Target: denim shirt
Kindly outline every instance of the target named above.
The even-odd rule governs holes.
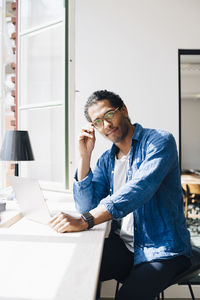
[[[134,216],[134,264],[159,259],[168,259],[180,255],[191,256],[190,235],[186,227],[186,223],[184,214],[182,192],[176,144],[174,137],[169,133],[165,131],[152,129],[147,129],[138,124],[134,124],[136,127],[132,140],[131,148],[129,156],[129,166],[125,185],[113,194],[114,162],[118,149],[115,144],[100,157],[95,168],[94,172],[90,171],[87,177],[78,182],[76,173],[73,188],[76,208],[81,213],[88,211],[98,206],[99,204],[104,205],[112,216],[114,220],[118,220],[132,212]]]

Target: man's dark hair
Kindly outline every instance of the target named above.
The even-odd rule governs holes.
[[[121,109],[124,104],[124,103],[120,97],[120,96],[112,92],[105,90],[98,90],[100,91],[95,91],[88,99],[85,105],[84,110],[84,114],[86,118],[90,123],[91,121],[91,119],[88,113],[88,110],[90,106],[98,102],[98,101],[107,100],[108,100],[111,105],[115,108],[119,107]]]

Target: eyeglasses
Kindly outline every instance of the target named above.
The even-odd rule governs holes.
[[[103,118],[99,118],[95,119],[92,123],[93,124],[95,128],[99,129],[103,127],[103,124],[104,120],[105,120],[109,122],[114,118],[115,114],[117,111],[118,109],[119,111],[119,107],[118,107],[114,110],[109,111],[104,114]]]

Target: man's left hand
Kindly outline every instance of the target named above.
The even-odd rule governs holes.
[[[84,221],[81,217],[75,217],[65,213],[62,212],[53,217],[49,223],[50,227],[56,231],[60,233],[69,232],[77,232],[86,230],[88,227],[88,223]]]

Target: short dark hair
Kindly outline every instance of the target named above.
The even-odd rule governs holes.
[[[90,106],[98,102],[98,101],[107,100],[108,100],[111,105],[115,108],[120,107],[118,108],[122,108],[124,104],[123,100],[120,97],[120,96],[110,91],[104,90],[99,90],[94,92],[93,92],[91,96],[88,99],[85,105],[84,110],[84,114],[86,118],[90,123],[91,121],[91,119],[88,113],[88,110]]]

